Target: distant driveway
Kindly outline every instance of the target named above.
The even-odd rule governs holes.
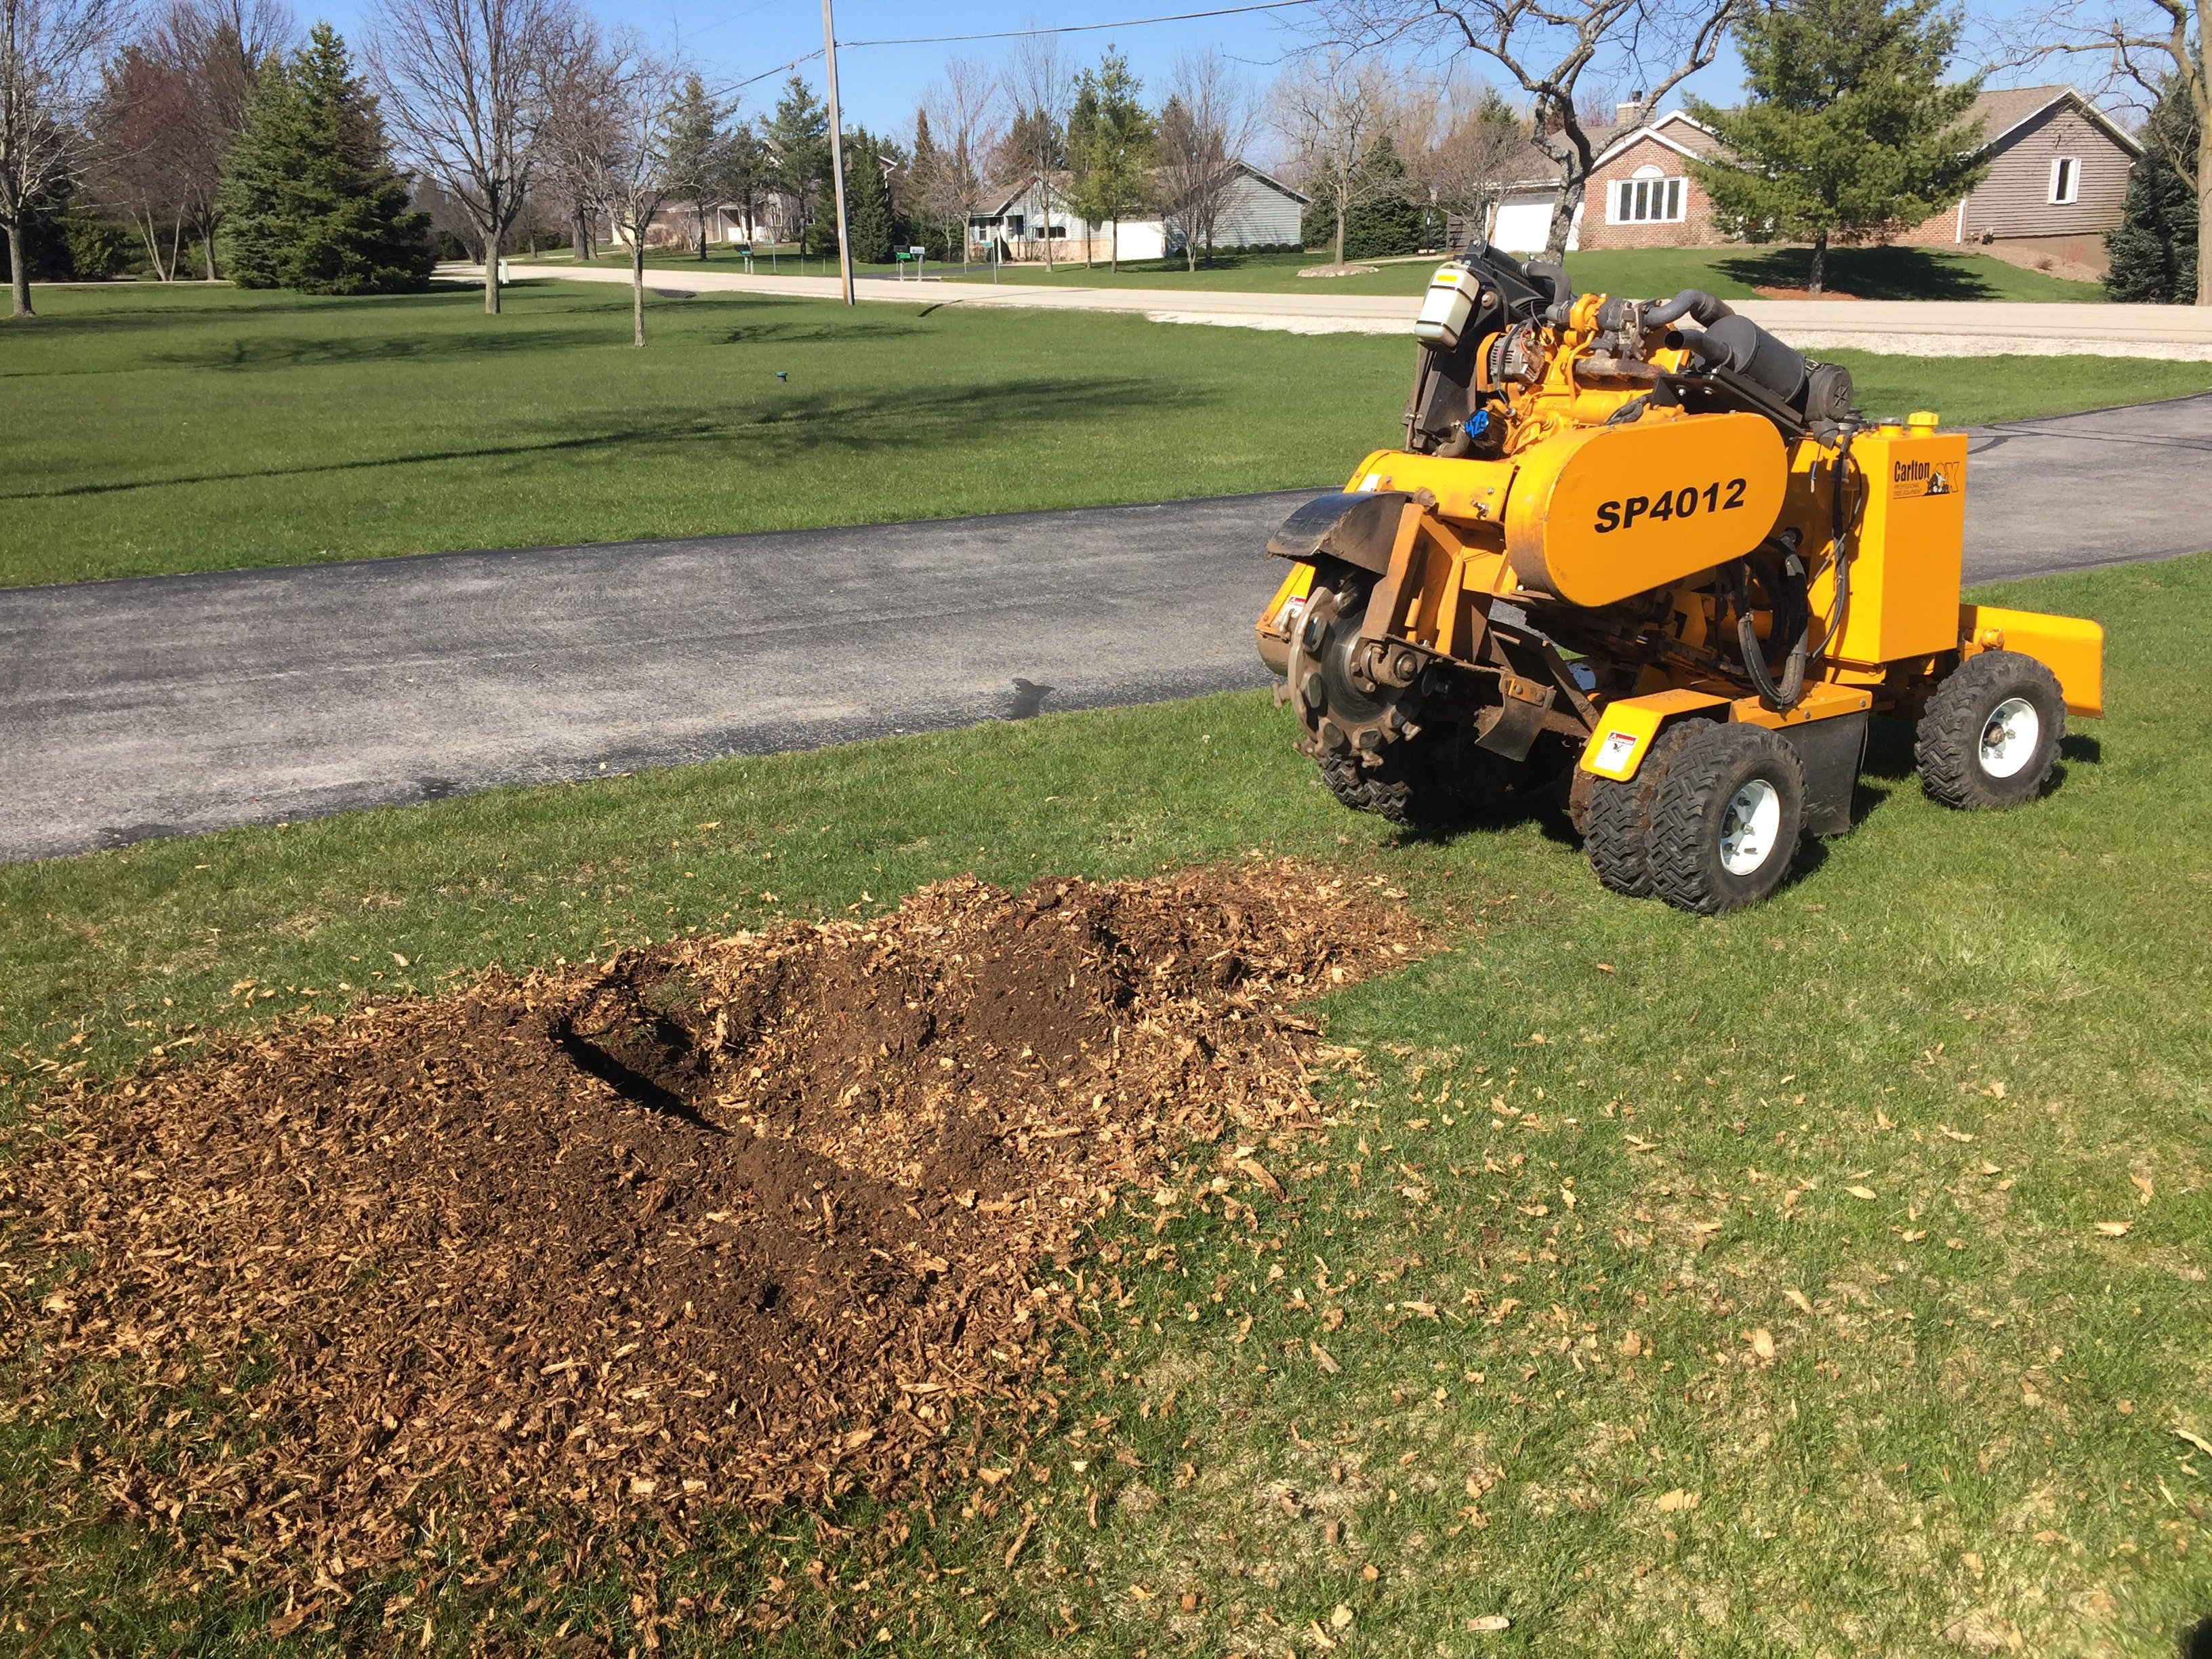
[[[623,545],[477,552],[0,592],[0,860],[52,856],[142,838],[735,754],[1267,684],[1249,624],[1276,576],[1263,544],[1303,493]],[[1978,580],[2212,548],[2212,397],[1976,430],[1968,500],[1968,577]]]
[[[1840,348],[1925,356],[2095,355],[2212,361],[2212,308],[2136,305],[1951,301],[1730,301],[1734,307],[1808,351]],[[1315,279],[1312,290],[1285,293],[1223,291],[1170,287],[1100,288],[1032,283],[915,283],[871,276],[856,282],[856,296],[865,301],[942,306],[1097,311],[1142,314],[1157,320],[1319,332],[1410,333],[1419,297],[1331,292],[1325,279]],[[653,267],[647,273],[651,286],[692,293],[742,293],[834,299],[840,290],[834,276],[747,276],[732,270]],[[514,276],[628,284],[629,273],[611,267],[512,264]]]

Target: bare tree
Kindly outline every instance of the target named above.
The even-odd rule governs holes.
[[[672,175],[672,155],[680,123],[681,93],[687,76],[680,64],[645,51],[627,39],[620,43],[612,64],[605,106],[610,143],[604,153],[599,192],[609,204],[616,235],[629,244],[632,275],[634,344],[641,349],[647,343],[645,319],[645,252],[647,233],[667,198]]]
[[[923,103],[937,146],[935,162],[926,182],[927,216],[948,228],[956,222],[962,227],[962,258],[965,264],[971,244],[965,230],[967,218],[982,189],[989,155],[997,146],[1000,87],[998,77],[973,59],[948,58],[940,79],[926,93]]]
[[[188,152],[171,140],[190,120],[195,101],[179,64],[135,43],[110,63],[104,72],[102,93],[88,119],[92,141],[82,182],[99,205],[127,217],[136,230],[159,282],[175,280],[196,194]]]
[[[500,309],[499,259],[505,235],[519,214],[532,179],[547,108],[547,71],[568,32],[567,0],[376,0],[368,60],[403,150],[465,210],[483,249],[485,310],[496,315]]]
[[[539,133],[540,173],[548,204],[567,224],[574,256],[579,262],[596,257],[598,220],[613,206],[607,193],[625,95],[620,83],[625,64],[634,61],[625,36],[611,47],[591,19],[579,12],[568,18],[549,52],[543,84],[544,111]]]
[[[1033,172],[1037,181],[1041,221],[1039,229],[1048,272],[1055,264],[1051,234],[1054,177],[1065,164],[1066,129],[1073,95],[1073,73],[1055,35],[1033,33],[1018,40],[1006,81],[1006,90],[1014,107],[1015,122],[1009,133],[1018,133],[1026,141],[1022,144],[1021,171]]]
[[[2197,202],[2197,306],[2212,306],[2212,143],[2201,138],[2212,131],[2212,0],[2110,0],[2087,6],[2055,2],[2033,17],[2008,19],[2003,28],[2004,40],[2027,41],[2024,50],[1999,46],[1990,55],[1992,69],[2018,68],[2057,58],[2103,59],[2103,73],[2096,90],[2135,106],[2145,114],[2156,107],[2170,87],[2183,93],[2193,118],[2195,155],[2169,154],[2165,159],[2186,178],[2192,175]],[[2146,137],[2166,136],[2168,125],[2158,122],[2146,130]]]
[[[1457,111],[1447,129],[1424,156],[1418,169],[1436,207],[1470,225],[1486,228],[1509,186],[1524,181],[1534,166],[1544,164],[1531,142],[1530,131],[1510,105],[1492,88],[1486,86],[1451,98],[1449,106]]]
[[[1330,38],[1355,50],[1437,49],[1474,52],[1497,64],[1530,100],[1534,143],[1560,170],[1546,252],[1553,260],[1563,258],[1597,152],[1584,102],[1583,77],[1625,76],[1647,90],[1643,107],[1654,109],[1684,78],[1712,64],[1728,30],[1748,0],[1333,0]],[[2151,4],[2183,3],[2183,0],[2150,0]]]
[[[1200,243],[1210,264],[1217,227],[1243,174],[1243,155],[1251,142],[1253,122],[1251,100],[1217,49],[1179,58],[1170,80],[1169,98],[1161,112],[1156,150],[1156,179],[1167,230],[1182,237],[1188,266],[1194,272]]]
[[[126,0],[0,0],[0,226],[7,232],[13,273],[13,315],[33,316],[25,226],[43,200],[76,173],[86,150],[86,118],[99,93],[100,61],[109,42],[128,23]]]
[[[234,140],[246,126],[247,101],[263,63],[298,43],[297,22],[283,0],[175,0],[151,34],[154,50],[180,70],[191,98],[171,138],[189,178],[187,207],[195,234],[201,240],[204,276],[212,282],[218,276],[215,240],[221,224],[221,189],[224,159]]]
[[[1376,63],[1358,61],[1333,49],[1316,54],[1277,82],[1271,94],[1272,118],[1291,147],[1297,171],[1308,193],[1328,211],[1334,222],[1333,263],[1343,264],[1346,219],[1362,201],[1369,180],[1359,165],[1376,133],[1382,128],[1390,103],[1382,69]]]

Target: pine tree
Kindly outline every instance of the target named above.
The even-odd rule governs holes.
[[[791,76],[773,112],[765,124],[763,137],[775,156],[774,185],[798,202],[803,252],[806,247],[817,217],[816,208],[832,181],[827,110],[802,76]]]
[[[2121,225],[2106,237],[2111,266],[2103,282],[2111,300],[2124,302],[2192,304],[2197,284],[2199,206],[2194,185],[2201,137],[2185,88],[2170,84],[2142,133],[2145,151],[2132,170]]]
[[[248,288],[285,287],[308,293],[341,295],[416,291],[427,287],[433,261],[427,216],[409,210],[409,185],[393,166],[375,100],[355,74],[341,38],[326,24],[317,24],[307,46],[287,64],[272,59],[262,69],[248,105],[246,125],[226,160],[222,198],[225,257],[239,285]]]
[[[895,228],[880,144],[862,128],[848,135],[844,144],[849,247],[854,264],[886,264],[891,260]]]
[[[1127,58],[1109,47],[1097,71],[1085,70],[1078,76],[1077,93],[1067,130],[1067,149],[1072,173],[1073,205],[1092,226],[1105,221],[1113,226],[1109,262],[1118,270],[1118,222],[1146,200],[1147,173],[1158,123],[1138,99],[1142,84],[1129,73]]]
[[[712,99],[697,73],[685,76],[671,114],[663,182],[672,196],[690,204],[697,258],[707,260],[713,210],[727,191],[731,143],[727,123],[735,106]]]
[[[1808,289],[1820,292],[1829,246],[1880,238],[1931,216],[1961,198],[1987,172],[1977,153],[1978,137],[1957,126],[1978,92],[1978,79],[1946,85],[1943,79],[1959,38],[1960,21],[1933,0],[1780,0],[1747,16],[1735,31],[1750,99],[1741,107],[1723,110],[1692,98],[1687,106],[1733,155],[1728,162],[1691,161],[1691,170],[1711,198],[1720,228],[1747,241],[1804,240],[1813,245]]]
[[[957,259],[961,251],[960,240],[964,234],[964,222],[951,222],[933,211],[930,204],[939,191],[939,176],[945,164],[933,140],[926,110],[918,110],[912,155],[908,165],[904,194],[908,215],[918,241],[927,246],[934,239],[944,241],[944,258],[949,262]]]
[[[1389,134],[1379,135],[1358,162],[1355,173],[1354,204],[1346,216],[1345,253],[1346,259],[1382,258],[1413,253],[1421,246],[1423,209],[1412,199],[1406,168]]]

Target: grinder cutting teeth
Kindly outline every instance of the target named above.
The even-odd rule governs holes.
[[[1362,638],[1373,583],[1361,574],[1346,571],[1337,574],[1332,585],[1317,587],[1308,596],[1290,654],[1287,679],[1304,733],[1297,747],[1317,762],[1379,757],[1387,743],[1410,740],[1419,734],[1414,687],[1422,666],[1420,653],[1402,642]]]

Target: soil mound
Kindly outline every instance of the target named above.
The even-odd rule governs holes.
[[[1033,1269],[1077,1248],[1085,1225],[1194,1139],[1262,1136],[1311,1121],[1303,1067],[1314,1037],[1284,1005],[1400,959],[1409,930],[1396,908],[1311,867],[1286,863],[1109,885],[1046,881],[1016,896],[967,879],[927,890],[884,918],[685,942],[526,980],[492,972],[466,991],[312,1020],[112,1089],[51,1099],[21,1131],[0,1179],[19,1267],[44,1285],[30,1350],[52,1382],[84,1359],[122,1364],[137,1416],[88,1479],[156,1525],[198,1510],[206,1547],[282,1559],[288,1573],[340,1574],[390,1561],[448,1483],[465,1487],[474,1526],[495,1529],[523,1512],[601,1522],[644,1509],[680,1523],[687,1510],[926,1488],[994,1403],[1019,1403],[1069,1305],[1030,1285]],[[238,1387],[211,1425],[174,1407],[211,1372]],[[165,1414],[193,1425],[157,1451]]]

